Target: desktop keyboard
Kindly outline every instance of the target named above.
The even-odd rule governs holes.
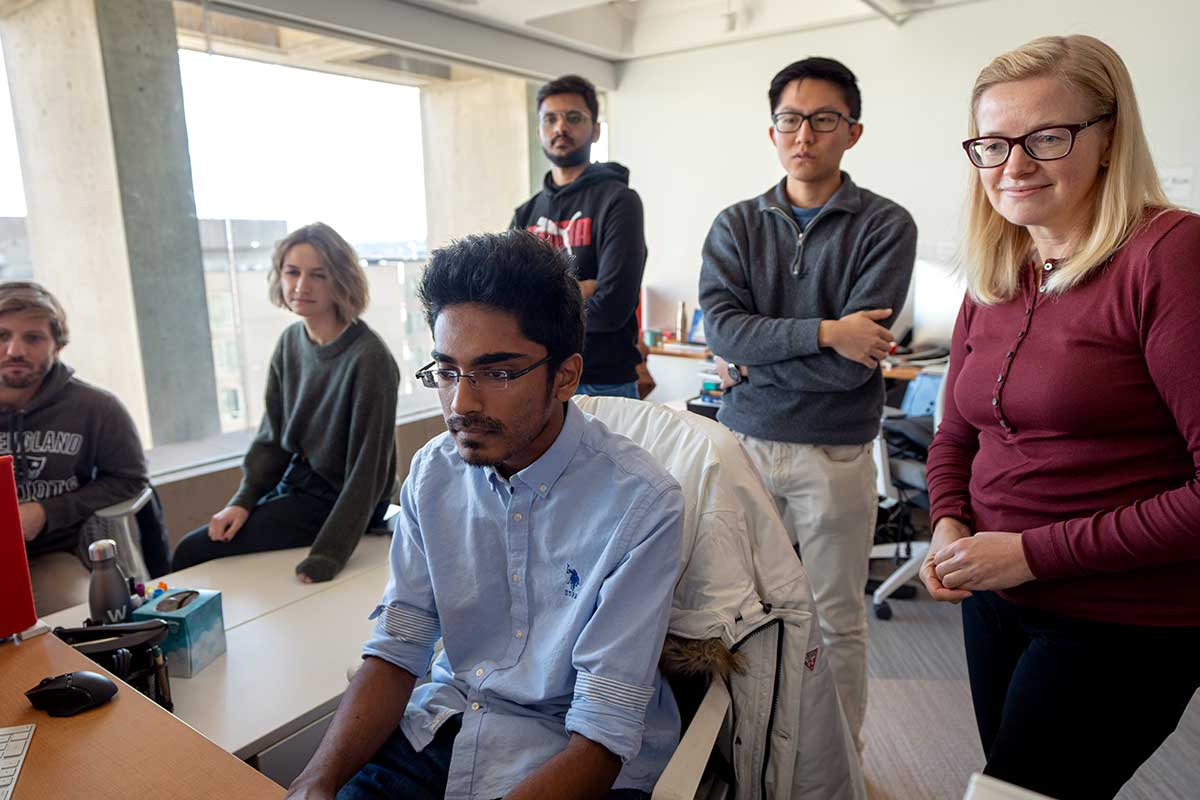
[[[30,724],[16,727],[0,727],[0,800],[11,800],[22,764],[36,725]]]

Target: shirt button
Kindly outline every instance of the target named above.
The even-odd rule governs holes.
[[[991,403],[994,406],[998,406],[999,400],[998,402],[998,398],[992,398]]]
[[[1050,262],[1046,262],[1043,266],[1043,270],[1047,271],[1051,271],[1053,268],[1053,264]]]
[[[997,378],[997,382],[1002,382],[1003,380],[1003,373],[1000,373]]]
[[[522,521],[523,517],[523,516],[520,512],[513,514],[513,520],[518,522]]]
[[[475,676],[477,677],[481,677],[485,674],[483,673],[485,672],[483,668],[478,668],[475,672]]]
[[[523,638],[524,632],[521,630],[517,630],[515,633],[515,637],[519,639]]]
[[[548,486],[545,484],[541,484],[539,487],[539,492],[540,492],[544,493],[548,491]]]
[[[1027,316],[1031,315],[1032,311],[1032,307],[1028,307],[1025,312],[1026,317]]]
[[[474,711],[479,711],[481,707],[479,703],[474,701],[471,705],[471,710]]]
[[[1012,358],[1014,354],[1014,352],[1009,350],[1006,354],[1006,358]]]
[[[1044,285],[1039,288],[1039,293],[1044,293],[1048,290],[1048,286]]]
[[[520,582],[520,576],[517,574],[513,574],[512,576],[512,580],[515,584]]]

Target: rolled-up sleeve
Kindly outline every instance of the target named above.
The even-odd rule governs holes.
[[[418,453],[400,493],[401,510],[396,516],[396,525],[390,548],[390,579],[380,603],[369,616],[376,623],[371,636],[363,647],[363,656],[379,657],[419,678],[428,671],[436,643],[441,633],[421,530],[414,497],[414,485],[420,481],[421,466]]]
[[[674,588],[680,572],[684,506],[680,489],[674,485],[648,501],[640,523],[632,522],[628,553],[602,583],[596,608],[573,648],[572,661],[577,672],[572,704],[566,716],[566,730],[595,741],[626,762],[635,758],[640,750],[646,710],[658,687],[657,666],[665,638]]]

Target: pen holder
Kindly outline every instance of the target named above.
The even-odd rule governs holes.
[[[133,619],[161,619],[169,625],[169,635],[161,645],[168,662],[171,677],[188,678],[198,672],[226,651],[226,643],[220,592],[209,590],[171,589],[133,611]]]

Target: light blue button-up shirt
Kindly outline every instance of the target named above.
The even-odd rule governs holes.
[[[432,667],[431,682],[416,687],[401,726],[415,750],[424,749],[444,721],[461,712],[463,726],[455,741],[446,798],[484,800],[503,796],[539,766],[563,750],[574,731],[602,745],[624,761],[614,788],[651,789],[678,742],[679,716],[673,696],[657,669],[681,561],[683,502],[679,485],[645,451],[568,402],[564,427],[551,447],[539,459],[506,481],[491,468],[466,465],[447,433],[433,440],[416,455],[401,492],[401,509],[391,547],[391,577],[380,606],[372,613],[377,625],[363,652],[386,660],[418,676],[425,675],[438,637],[445,647]]]

